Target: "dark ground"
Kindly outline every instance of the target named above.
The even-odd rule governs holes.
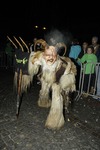
[[[65,112],[65,123],[63,128],[57,131],[55,131],[45,128],[45,122],[49,112],[49,108],[42,108],[38,107],[37,102],[40,85],[38,85],[34,84],[29,92],[23,96],[22,102],[18,119],[16,117],[16,98],[13,93],[13,72],[12,70],[8,70],[0,69],[0,150],[55,150],[100,150],[100,101],[95,100],[90,97],[86,98],[80,98],[79,101],[74,101],[73,106],[69,108],[70,112],[69,113]]]

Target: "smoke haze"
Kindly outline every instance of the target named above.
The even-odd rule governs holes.
[[[71,33],[65,31],[61,31],[57,29],[52,29],[52,30],[45,34],[44,37],[46,41],[49,45],[56,45],[58,43],[62,42],[68,45],[68,43],[69,45],[72,39],[72,37]]]

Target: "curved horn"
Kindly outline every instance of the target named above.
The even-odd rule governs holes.
[[[27,45],[21,37],[19,37],[22,42],[25,46],[27,49],[29,54],[29,49]]]
[[[34,51],[36,51],[36,46],[38,43],[41,44],[43,49],[45,49],[45,48],[47,45],[46,41],[42,39],[38,39],[38,41],[37,39],[34,45]]]
[[[13,36],[16,41],[19,45],[23,52],[24,52],[24,50],[22,46],[15,36]]]
[[[57,48],[61,49],[59,48],[64,47],[64,53],[63,55],[64,57],[67,51],[67,47],[65,43],[61,42],[60,42],[56,44],[56,48]]]
[[[14,42],[13,42],[9,36],[7,36],[8,40],[12,43],[15,48],[17,49],[17,47]]]

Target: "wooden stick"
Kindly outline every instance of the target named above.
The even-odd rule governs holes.
[[[20,109],[19,111],[20,108],[21,102],[21,97],[22,93],[21,89],[22,79],[22,70],[21,68],[18,76],[18,80],[17,91],[17,106],[16,115],[18,119],[19,113]]]

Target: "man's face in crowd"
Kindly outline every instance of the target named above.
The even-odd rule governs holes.
[[[95,45],[97,44],[98,40],[98,38],[97,37],[93,37],[92,40],[92,45],[96,46]]]
[[[49,46],[49,47],[45,49],[44,54],[45,55],[43,55],[45,60],[48,65],[53,65],[57,58],[57,54],[56,50],[54,46]]]

